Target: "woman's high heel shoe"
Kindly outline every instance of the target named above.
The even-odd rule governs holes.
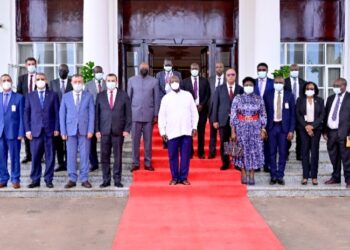
[[[246,185],[247,183],[247,176],[243,176],[242,174],[241,180],[241,184],[242,184]]]

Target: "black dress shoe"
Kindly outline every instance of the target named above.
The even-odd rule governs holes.
[[[59,165],[59,167],[54,170],[55,172],[66,171],[67,171],[67,169],[65,165]]]
[[[138,166],[133,166],[130,171],[133,172],[138,170],[141,168]]]
[[[53,188],[54,187],[53,183],[49,182],[51,183],[46,183],[46,187],[49,188]]]
[[[171,180],[169,183],[169,185],[176,185],[178,182],[175,180]]]
[[[203,155],[198,155],[198,158],[201,159],[205,159],[205,156]]]
[[[92,188],[92,186],[90,182],[88,181],[86,181],[82,183],[82,186],[86,188]]]
[[[181,184],[186,185],[191,185],[189,181],[188,180],[184,180],[180,182]]]
[[[32,183],[27,186],[29,188],[31,188],[40,187],[40,183],[39,182],[37,183]]]
[[[109,182],[104,182],[98,187],[103,188],[110,186],[112,184]]]
[[[268,167],[264,166],[264,172],[269,173],[270,173],[270,169]]]
[[[144,169],[148,171],[154,171],[155,169],[151,166],[145,166],[145,168]]]
[[[89,170],[91,172],[92,172],[98,169],[98,166],[91,166]]]
[[[0,183],[0,188],[4,188],[7,187],[7,183]]]
[[[63,187],[67,189],[72,188],[76,186],[76,182],[71,181],[67,181],[69,182]]]
[[[285,185],[285,183],[284,179],[278,179],[277,182],[279,185]]]
[[[124,185],[120,182],[116,182],[118,183],[115,183],[115,187],[122,188],[123,186]]]
[[[23,159],[21,163],[25,164],[29,162],[31,162],[31,158],[26,157],[26,158]]]
[[[216,157],[215,153],[210,153],[208,157],[208,159],[214,159]]]
[[[229,166],[228,165],[224,165],[220,167],[220,170],[225,170],[229,169]]]
[[[270,180],[270,185],[275,185],[277,182],[277,180],[273,178]]]
[[[340,184],[340,181],[338,181],[332,178],[331,178],[325,182],[326,185],[335,184]]]
[[[255,169],[254,172],[261,172],[261,171],[260,167],[259,169]]]

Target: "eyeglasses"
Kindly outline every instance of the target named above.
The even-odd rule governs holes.
[[[232,77],[237,75],[233,73],[231,74],[226,74],[227,77],[231,77],[232,75]]]

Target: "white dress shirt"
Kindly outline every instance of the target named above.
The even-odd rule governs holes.
[[[343,99],[345,95],[345,93],[342,93],[340,97],[340,103],[336,118],[336,120],[334,121],[332,120],[332,116],[335,108],[338,97],[337,95],[336,95],[332,104],[330,112],[328,116],[327,125],[330,129],[338,129],[339,123],[339,114],[341,107]]]
[[[35,90],[36,78],[36,73],[32,74],[28,73],[28,84],[27,82],[28,86],[27,84],[28,88],[28,93],[33,92]],[[30,79],[32,75],[32,88],[30,91]]]
[[[314,99],[312,99],[311,105],[310,103],[306,98],[306,113],[305,120],[306,122],[310,122],[310,123],[314,122],[314,109],[315,111]]]
[[[99,84],[101,87],[101,91],[103,91],[103,80],[100,80],[100,84],[99,81],[95,79],[95,84],[97,93],[101,93],[99,91]]]
[[[112,92],[113,98],[112,96],[113,100],[113,104],[112,107],[114,107],[115,100],[117,93],[117,88],[115,88]],[[109,90],[107,90],[107,99],[109,104],[110,102],[111,91]]]
[[[167,80],[168,78],[168,81],[171,81],[170,80],[173,75],[173,71],[168,71],[170,72],[165,71],[164,79],[165,83],[165,92],[168,93],[172,90],[171,89],[169,82],[168,83]]]
[[[260,78],[258,78],[258,87],[260,92],[260,96],[263,97],[266,87],[267,81],[267,77],[262,79]],[[260,88],[261,85],[261,90]]]
[[[199,116],[195,103],[191,94],[186,91],[181,90],[178,92],[173,91],[164,96],[161,102],[160,109],[158,117],[158,125],[161,136],[166,135],[169,140],[182,136],[192,136],[192,130],[197,128]]]
[[[67,79],[60,79],[60,89],[62,89],[63,85],[62,87],[62,82],[64,86],[64,89],[66,89],[68,81],[68,77]]]
[[[226,86],[227,84],[228,93],[230,96],[230,87],[232,87],[232,92],[234,95],[235,88],[235,84],[232,85],[232,86],[227,83]]]
[[[296,101],[299,96],[299,80],[297,76],[296,78],[290,77],[291,87],[291,88],[293,95],[295,91],[295,99]],[[296,90],[294,90],[294,82],[296,82]]]
[[[195,99],[195,104],[198,105],[199,105],[199,78],[198,76],[196,77],[191,76],[192,84],[194,90],[194,82],[196,78],[197,80],[197,99]]]
[[[283,106],[283,102],[284,92],[283,90],[279,92],[278,91],[275,91],[274,96],[274,122],[278,122],[282,121]],[[280,92],[281,98],[281,119],[277,119],[277,105],[278,95]]]
[[[222,76],[217,76],[216,74],[215,88],[218,87],[218,86],[223,84],[224,80],[224,74],[220,75]],[[219,82],[219,78],[220,80],[220,85]]]
[[[83,91],[82,91],[78,93],[74,91],[72,91],[73,96],[75,105],[77,105],[77,97],[79,94],[79,100],[81,104],[82,96]]]

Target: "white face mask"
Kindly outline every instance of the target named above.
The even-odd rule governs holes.
[[[279,83],[275,83],[274,85],[274,89],[279,92],[280,91],[282,91],[284,86],[284,85]]]
[[[27,68],[28,72],[31,73],[35,73],[36,71],[36,66],[34,65],[29,65]]]
[[[337,95],[341,93],[341,91],[339,87],[334,87],[333,90],[333,92]]]
[[[46,86],[46,82],[42,80],[38,80],[40,81],[36,81],[36,85],[38,89],[44,89]]]
[[[170,85],[173,90],[178,90],[180,86],[181,85],[177,82],[174,82],[170,84]]]
[[[254,87],[252,86],[244,86],[244,92],[249,95],[250,93],[251,95],[254,91]]]
[[[199,70],[191,70],[191,74],[193,77],[197,77],[199,73]]]
[[[116,82],[114,81],[107,81],[106,85],[107,85],[108,90],[114,90],[116,87]]]
[[[267,72],[265,71],[258,71],[258,77],[261,79],[263,79],[267,77]]]
[[[3,90],[7,91],[11,89],[12,85],[12,83],[8,81],[4,81],[2,84],[2,86]]]
[[[314,90],[307,90],[306,89],[305,94],[307,97],[311,97],[314,96],[315,92]]]
[[[292,71],[291,70],[290,75],[292,78],[297,78],[299,75],[299,71]]]
[[[95,75],[95,79],[99,81],[103,79],[103,73],[96,73]]]
[[[83,89],[83,84],[79,84],[81,83],[77,84],[71,84],[73,85],[73,89],[76,93],[80,93]]]
[[[172,70],[172,66],[164,66],[164,69],[166,72],[170,72]]]

